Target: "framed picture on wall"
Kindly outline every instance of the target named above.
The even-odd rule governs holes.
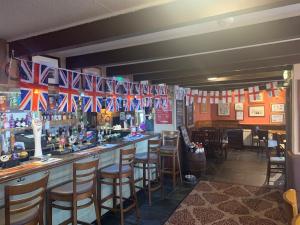
[[[235,103],[235,110],[238,111],[242,111],[244,107],[243,108],[243,103]]]
[[[244,120],[244,115],[243,111],[236,111],[236,120],[240,120],[238,121]]]
[[[229,116],[230,114],[230,103],[219,103],[218,106],[218,116]]]
[[[274,112],[284,112],[285,110],[284,104],[283,103],[280,103],[276,104],[271,104],[271,111]]]
[[[207,113],[208,112],[208,108],[207,110],[208,107],[208,104],[206,103],[200,103],[199,105],[200,113]]]
[[[284,114],[272,114],[270,117],[271,124],[272,123],[276,123],[283,124],[284,122]]]
[[[265,110],[264,106],[249,106],[249,116],[252,117],[264,117],[265,115]]]

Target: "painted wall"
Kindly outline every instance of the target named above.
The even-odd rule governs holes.
[[[254,102],[256,103],[249,102],[248,92],[245,92],[244,113],[244,120],[238,122],[241,124],[262,124],[267,125],[271,124],[270,121],[270,115],[276,113],[271,113],[271,105],[278,103],[285,103],[285,90],[281,90],[278,97],[269,97],[267,91],[262,91],[263,95],[263,101],[259,102]],[[218,104],[210,104],[209,101],[206,105],[207,112],[202,112],[201,107],[206,107],[195,102],[194,109],[194,121],[216,121],[221,120],[219,121],[229,120],[231,121],[236,120],[236,112],[234,108],[234,103],[230,104],[230,116],[218,116]],[[249,106],[261,106],[262,104],[265,108],[265,117],[249,117]]]

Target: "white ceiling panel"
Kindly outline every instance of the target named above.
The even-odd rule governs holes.
[[[14,40],[26,37],[73,26],[116,15],[168,2],[171,0],[0,0],[0,39],[10,40]]]

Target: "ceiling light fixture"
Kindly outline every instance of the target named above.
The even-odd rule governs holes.
[[[215,81],[219,78],[215,77],[210,77],[206,79],[209,81]]]
[[[288,70],[284,70],[283,75],[284,80],[287,80],[289,77],[289,71]]]

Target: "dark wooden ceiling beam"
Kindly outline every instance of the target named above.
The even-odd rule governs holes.
[[[9,43],[9,51],[14,50],[16,56],[39,54],[45,54],[55,50],[60,50],[100,43],[147,33],[155,32],[201,21],[231,16],[262,9],[266,9],[291,4],[297,2],[296,0],[252,0],[254,1],[241,0],[238,5],[235,0],[202,1],[196,0],[191,0],[187,2],[175,1],[167,4],[144,9],[133,12],[96,21],[61,30],[35,36],[19,40],[13,41]]]
[[[204,78],[212,77],[225,76],[243,74],[259,73],[264,72],[279,71],[288,70],[292,69],[292,65],[281,65],[283,66],[278,66],[263,68],[250,68],[243,70],[231,70],[225,71],[215,67],[208,69],[205,71],[201,71],[198,69],[191,70],[171,71],[167,71],[159,73],[151,73],[143,75],[137,75],[133,77],[134,81],[138,81],[149,80],[155,83],[163,83],[174,80],[181,79],[190,79],[203,77]]]
[[[118,74],[119,75],[125,75],[129,74],[133,75],[137,74],[148,73],[155,71],[180,70],[195,68],[200,68],[204,70],[208,68],[231,64],[246,65],[245,67],[255,61],[276,61],[276,64],[271,65],[283,65],[277,59],[290,59],[290,61],[286,60],[284,64],[293,64],[299,55],[300,44],[300,40],[296,40],[298,41],[286,42],[264,46],[259,46],[248,48],[215,53],[203,55],[199,55],[181,58],[171,59],[152,62],[127,65],[122,66],[110,67],[107,68],[107,74],[112,75]]]
[[[100,65],[123,64],[130,62],[135,62],[177,56],[188,54],[193,54],[203,52],[213,51],[243,46],[289,39],[292,38],[300,37],[300,29],[295,29],[295,27],[300,27],[300,15],[299,17],[295,17],[263,23],[242,27],[215,32],[199,35],[153,43],[149,44],[141,45],[119,49],[76,56],[66,58],[67,68],[73,69]]]
[[[210,84],[212,85],[222,83],[228,83],[238,81],[243,81],[257,79],[263,79],[267,80],[274,79],[276,76],[276,80],[278,78],[282,79],[283,73],[282,69],[281,71],[262,72],[258,73],[239,74],[228,76],[221,76],[217,77],[218,79],[213,81],[209,81],[206,77],[183,78],[179,78],[167,81],[166,84],[175,85],[177,84],[184,85],[202,84]],[[158,83],[154,81],[153,83]]]

